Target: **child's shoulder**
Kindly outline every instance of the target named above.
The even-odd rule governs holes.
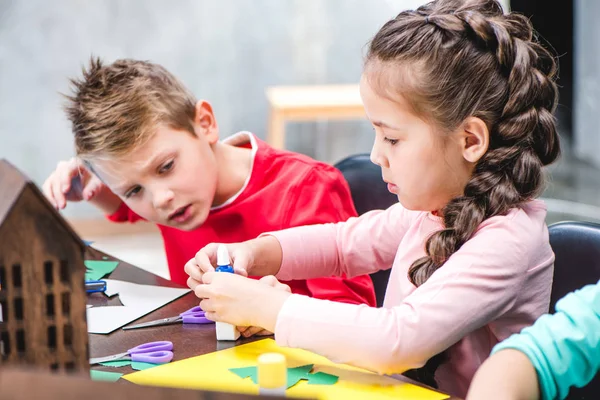
[[[257,158],[261,163],[263,167],[262,172],[266,174],[276,174],[280,177],[290,176],[294,176],[296,181],[300,178],[312,181],[332,181],[343,180],[343,175],[338,169],[331,165],[321,161],[316,160],[306,155],[291,151],[273,148],[268,144],[256,138],[258,149],[257,154]]]
[[[553,253],[549,241],[549,235],[546,223],[546,207],[544,202],[540,200],[532,200],[509,211],[506,215],[494,216],[482,222],[474,236],[483,236],[490,246],[496,246],[499,250],[519,254],[529,259],[531,263],[536,264],[547,261],[553,258]]]
[[[531,200],[512,209],[505,215],[494,216],[482,222],[478,230],[489,229],[505,229],[520,232],[523,236],[540,230],[547,231],[547,227],[545,222],[547,211],[545,203],[541,200]]]

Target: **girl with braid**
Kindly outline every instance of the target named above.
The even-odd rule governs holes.
[[[187,263],[188,284],[201,299],[200,305],[211,319],[236,324],[242,332],[246,326],[260,326],[274,333],[279,345],[307,349],[336,361],[361,367],[383,374],[401,373],[428,365],[435,368],[435,379],[440,389],[463,398],[474,374],[494,345],[531,324],[549,308],[554,256],[549,244],[545,204],[536,198],[545,186],[542,168],[556,160],[560,150],[553,113],[557,100],[554,57],[536,41],[529,20],[518,14],[503,14],[501,6],[494,0],[438,0],[402,13],[384,25],[370,43],[359,87],[367,116],[375,129],[371,160],[379,166],[390,191],[396,194],[400,202],[386,210],[373,211],[341,223],[306,226],[268,233],[250,241],[227,245],[236,274],[215,273],[217,244],[209,244]],[[302,279],[333,275],[355,276],[392,268],[383,309],[325,301],[290,293],[275,280]],[[272,287],[247,279],[245,275],[274,275]]]

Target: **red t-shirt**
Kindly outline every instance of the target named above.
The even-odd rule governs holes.
[[[202,226],[193,231],[184,231],[170,227],[158,225],[163,237],[172,281],[185,285],[188,277],[183,266],[203,247],[211,242],[230,243],[250,240],[265,232],[274,231],[296,226],[343,221],[357,214],[353,204],[349,188],[340,171],[333,167],[300,154],[275,149],[247,132],[243,132],[226,139],[229,144],[253,149],[254,156],[251,175],[242,190],[222,205],[212,208],[207,219]],[[317,298],[355,304],[377,305],[373,285],[369,275],[350,278],[332,277],[301,280],[285,281],[295,293]],[[142,219],[124,204],[108,219],[117,222],[133,222]]]

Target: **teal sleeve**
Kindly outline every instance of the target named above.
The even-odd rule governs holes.
[[[531,361],[537,372],[542,399],[564,399],[572,386],[583,387],[592,380],[600,368],[600,281],[595,285],[590,285],[569,294],[557,302],[555,314],[542,316],[530,327],[524,329],[518,334],[513,335],[493,348],[492,354],[507,348],[515,349],[524,353]]]

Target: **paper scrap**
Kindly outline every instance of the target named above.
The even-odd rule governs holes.
[[[150,363],[133,361],[129,360],[122,360],[118,361],[103,362],[99,364],[101,365],[111,367],[123,367],[131,365],[132,369],[139,371],[155,367],[161,364]]]
[[[118,360],[120,361],[116,361],[104,362],[100,363],[100,365],[112,367],[121,367],[126,366],[131,364],[131,361],[129,360]]]
[[[118,381],[123,374],[121,373],[104,371],[94,370],[90,370],[90,376],[92,380],[97,381],[101,381],[114,382]]]
[[[132,369],[139,371],[145,370],[151,368],[156,367],[161,364],[148,363],[144,362],[137,362],[133,361],[135,362],[131,362],[131,365]]]
[[[329,374],[322,372],[316,372],[316,373],[308,375],[308,383],[309,385],[313,384],[318,385],[332,385],[336,383],[340,379],[337,376]]]
[[[314,366],[313,364],[306,365],[287,369],[287,389],[295,385],[302,380],[307,380],[309,384],[324,385],[334,385],[338,380],[338,376],[333,375],[322,372],[318,372],[314,374],[310,373]],[[251,367],[235,368],[229,369],[229,370],[243,379],[247,378],[251,378],[252,382],[256,384],[258,383],[258,370],[256,366],[249,366]]]
[[[334,363],[326,358],[301,349],[279,347],[274,340],[269,338],[211,353],[165,364],[144,371],[140,371],[125,375],[123,379],[142,385],[160,386],[192,389],[222,391],[256,395],[259,391],[258,385],[253,383],[250,379],[243,379],[227,370],[231,368],[239,368],[256,365],[261,354],[269,352],[277,352],[283,354],[289,367],[303,366],[313,364],[313,373],[323,372],[340,378],[334,385],[316,385],[301,381],[286,391],[286,396],[292,397],[315,398],[326,400],[342,398],[346,400],[362,399],[377,400],[401,399],[406,400],[441,400],[450,397],[442,393],[387,376],[378,374],[352,366]]]
[[[84,263],[87,269],[85,276],[85,280],[89,281],[94,280],[98,280],[105,276],[110,274],[115,270],[119,263],[118,261],[91,260],[85,260]]]
[[[103,334],[107,334],[165,305],[189,292],[189,288],[176,288],[136,284],[117,280],[105,279],[107,286],[105,293],[109,297],[118,294],[121,302],[124,306],[97,306],[87,309],[87,324],[89,333]]]

